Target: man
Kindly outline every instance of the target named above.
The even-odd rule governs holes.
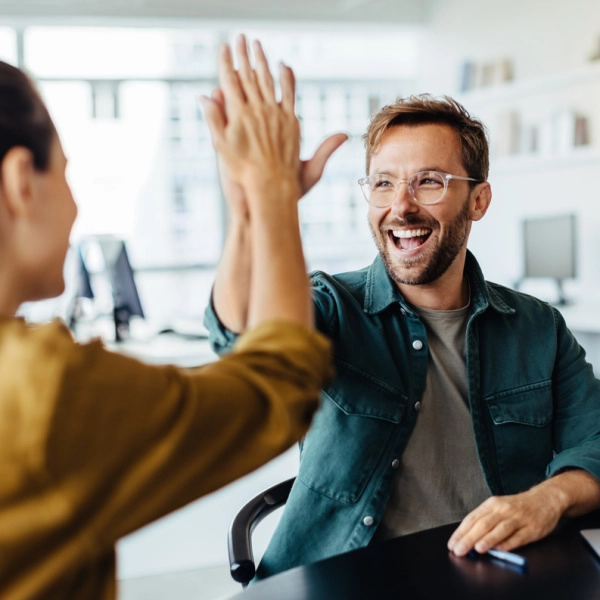
[[[379,254],[368,269],[332,276],[317,271],[312,277],[317,326],[334,341],[337,377],[323,392],[323,403],[301,447],[300,470],[279,526],[258,570],[261,577],[395,536],[462,520],[447,545],[457,555],[494,548],[508,550],[539,539],[551,532],[561,517],[577,516],[600,506],[600,385],[558,310],[537,299],[485,281],[476,260],[466,248],[471,225],[485,216],[492,197],[488,176],[488,146],[484,126],[451,98],[436,99],[425,95],[397,101],[374,116],[365,136],[367,176],[359,182],[369,205],[368,220]],[[234,232],[228,242],[234,264],[221,263],[206,318],[215,348],[224,352],[244,326],[243,260],[247,240]]]

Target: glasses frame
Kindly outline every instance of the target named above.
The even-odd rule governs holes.
[[[481,180],[475,179],[470,177],[460,176],[432,170],[424,170],[415,173],[408,178],[402,179],[398,179],[386,174],[376,173],[359,179],[358,182],[364,197],[368,204],[377,208],[385,208],[391,205],[396,197],[399,183],[406,183],[410,194],[414,202],[422,206],[432,206],[442,201],[446,194],[448,189],[448,183],[451,179],[455,179],[463,181],[471,181],[481,183]],[[423,203],[416,198],[414,190],[410,181],[424,173],[434,173],[440,176],[444,183],[444,189],[439,199],[434,202]],[[369,178],[378,176],[385,176],[390,182],[394,182],[394,188],[395,192],[391,197],[389,203],[381,205],[371,203],[369,199],[368,192],[365,188],[368,186]]]

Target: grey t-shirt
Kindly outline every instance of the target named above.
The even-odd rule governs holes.
[[[429,360],[426,384],[416,424],[400,463],[393,491],[380,525],[374,536],[374,541],[387,539],[462,520],[472,510],[490,496],[477,455],[468,402],[466,368],[465,337],[469,306],[456,310],[432,310],[415,307],[426,327],[429,350]]]

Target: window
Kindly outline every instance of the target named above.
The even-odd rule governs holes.
[[[199,267],[214,271],[221,251],[226,213],[218,182],[214,152],[197,100],[200,94],[208,94],[216,85],[216,53],[220,40],[234,40],[235,30],[66,27],[30,27],[23,32],[25,66],[38,80],[70,160],[69,177],[79,208],[79,217],[73,232],[73,241],[90,234],[117,234],[127,240],[134,267],[141,273],[168,268]],[[377,44],[373,44],[373,31],[306,31],[279,24],[277,28],[245,32],[262,40],[272,66],[281,59],[294,67],[297,77],[297,109],[302,125],[302,157],[310,157],[325,136],[336,131],[347,131],[351,138],[332,158],[321,181],[299,204],[308,267],[336,271],[365,266],[376,253],[366,224],[366,207],[355,180],[364,174],[364,153],[361,137],[373,111],[408,91],[415,72],[416,32],[377,31]],[[16,57],[16,36],[11,29],[0,29],[0,48],[10,48]],[[198,311],[204,310],[203,302],[197,301]]]

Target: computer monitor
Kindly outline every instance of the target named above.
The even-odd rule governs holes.
[[[132,316],[145,317],[135,281],[134,273],[128,256],[125,241],[114,238],[101,238],[97,240],[104,256],[105,270],[108,276],[112,290],[113,306],[113,315],[115,327],[115,341],[121,341],[127,336],[129,329],[129,323]]]
[[[94,299],[94,293],[92,288],[90,274],[85,264],[81,248],[77,248],[77,269],[76,296],[79,298],[83,298]]]
[[[561,215],[533,218],[529,218],[523,221],[523,278],[550,278],[556,281],[558,292],[558,304],[567,304],[563,288],[563,280],[577,277],[576,252],[577,228],[576,214],[565,214]]]
[[[90,274],[84,260],[81,245],[74,248],[70,248],[70,252],[74,259],[74,265],[72,274],[74,281],[73,291],[70,295],[72,304],[69,312],[68,321],[69,326],[73,331],[82,312],[81,305],[81,299],[85,298],[90,299],[94,299],[94,292],[92,287]]]

